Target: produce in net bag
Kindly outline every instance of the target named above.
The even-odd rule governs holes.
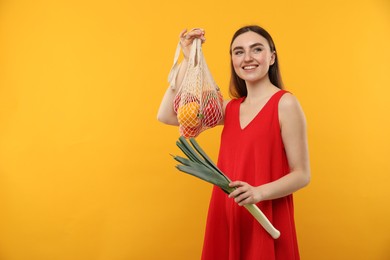
[[[223,97],[209,70],[202,52],[201,40],[196,38],[193,42],[188,60],[188,66],[181,85],[174,100],[173,106],[178,118],[180,135],[187,138],[198,136],[203,130],[216,126],[223,116]],[[168,78],[172,88],[175,88],[175,82],[179,67],[177,63],[181,48],[179,43],[177,48],[172,69]]]

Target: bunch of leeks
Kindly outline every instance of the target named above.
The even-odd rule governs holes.
[[[229,186],[230,180],[213,162],[207,155],[193,137],[189,139],[190,143],[182,135],[176,143],[177,145],[187,157],[173,156],[173,158],[181,164],[175,166],[178,170],[194,176],[219,187],[226,193],[230,194],[235,188]],[[275,240],[280,236],[280,232],[276,229],[273,226],[260,209],[254,204],[243,205],[263,227]]]

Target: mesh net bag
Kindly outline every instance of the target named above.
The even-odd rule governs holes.
[[[216,126],[223,116],[223,97],[209,70],[202,52],[201,43],[201,39],[195,39],[192,45],[188,61],[188,66],[182,83],[174,100],[173,106],[178,118],[180,135],[188,138],[197,136],[203,131],[209,128]],[[174,89],[176,76],[180,66],[177,62],[180,51],[180,45],[178,45],[176,52],[173,66],[168,79]]]

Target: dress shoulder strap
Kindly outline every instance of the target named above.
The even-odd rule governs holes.
[[[279,91],[274,94],[274,98],[277,100],[281,100],[280,99],[284,94],[289,93],[291,92],[282,89],[282,90]]]

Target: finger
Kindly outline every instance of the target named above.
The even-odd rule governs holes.
[[[241,206],[253,203],[252,197],[248,197],[238,202],[238,205]]]
[[[179,37],[182,38],[183,38],[187,31],[187,29],[183,29],[180,33]]]
[[[200,28],[194,28],[189,31],[192,32],[203,34],[205,33],[204,29]]]
[[[240,194],[234,198],[235,202],[239,203],[247,198],[246,197],[242,192],[241,194]]]
[[[230,198],[236,198],[240,193],[237,189],[233,191],[227,196]]]
[[[192,30],[186,33],[185,36],[186,39],[196,38],[200,38],[201,40],[202,36],[204,39],[204,31],[200,29],[192,29]]]
[[[232,198],[236,198],[243,195],[246,191],[246,190],[241,187],[236,189],[228,195],[230,196],[228,197]]]
[[[245,204],[247,204],[251,201],[251,197],[249,196],[247,195],[249,194],[240,194],[239,196],[235,198],[235,202],[239,205],[241,206]]]
[[[238,181],[234,181],[228,184],[230,185],[228,186],[233,187],[240,187],[244,185],[245,183],[246,182]]]
[[[229,187],[235,188],[229,195],[229,197],[233,197],[237,196],[240,192],[238,184],[238,182],[231,182],[230,184],[229,182]]]
[[[234,182],[230,182],[229,185],[231,187],[237,187],[239,182],[237,181],[232,181]]]

